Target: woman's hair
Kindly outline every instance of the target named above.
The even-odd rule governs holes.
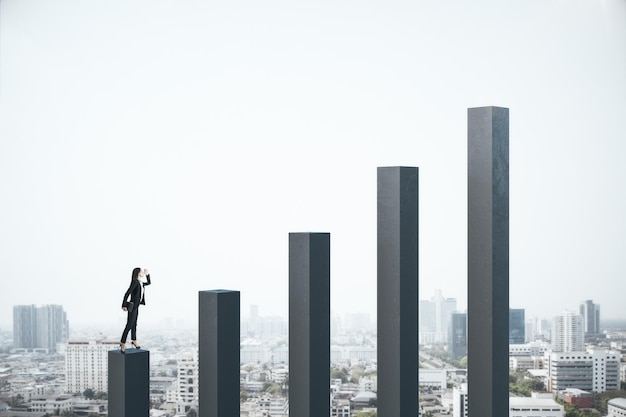
[[[131,277],[131,281],[137,279],[138,279],[139,272],[141,271],[141,268],[137,267],[133,269]]]

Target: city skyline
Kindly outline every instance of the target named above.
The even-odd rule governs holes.
[[[288,316],[265,314],[256,303],[248,306],[241,306],[241,334],[254,336],[260,334],[267,334],[275,336],[287,336]],[[349,330],[353,331],[376,332],[377,316],[368,312],[359,312],[346,311],[342,314],[331,312],[331,327],[333,332]],[[429,307],[427,313],[423,312],[424,305],[420,305],[418,309],[420,319],[417,323],[420,336],[424,333],[428,334],[428,338],[419,344],[444,343],[449,343],[439,337],[439,333],[433,331],[435,322],[433,317],[428,317],[429,323],[424,322],[423,314],[432,314]],[[150,321],[144,324],[152,331],[161,327],[170,327],[174,329],[197,329],[198,319],[188,319],[168,316],[162,322]],[[93,335],[114,332],[108,336],[117,336],[115,329],[124,326],[125,320],[121,319],[116,323],[95,323],[95,325],[78,324],[67,328],[76,330],[82,333],[89,328],[93,331]],[[526,331],[532,330],[536,331],[537,321],[552,323],[555,318],[565,313],[576,315],[580,315],[576,310],[566,308],[549,317],[525,316]],[[617,319],[609,318],[600,320],[600,329],[605,330],[619,323],[626,324],[626,317]],[[452,314],[467,314],[467,308],[460,309],[448,310],[449,315],[448,320],[441,318],[441,326],[446,329],[452,324]],[[438,288],[431,298],[418,300],[421,302],[434,303],[435,297],[441,297],[446,295]],[[11,331],[15,326],[15,321],[11,318],[9,325],[4,327],[0,321],[0,330]],[[456,299],[448,297],[442,297],[448,303],[455,303]],[[511,311],[525,311],[525,308],[512,308]],[[47,307],[40,305],[31,305],[36,308]],[[12,307],[32,307],[16,305]],[[448,329],[445,334],[450,334]],[[71,334],[69,338],[75,338]],[[600,306],[599,302],[594,305]]]
[[[623,133],[626,129],[626,3],[608,0],[591,4],[533,0],[511,6],[483,0],[471,4],[397,1],[381,4],[323,2],[311,5],[276,2],[266,9],[248,0],[233,2],[194,2],[174,8],[167,2],[109,2],[104,6],[69,0],[51,3],[25,0],[0,2],[0,204],[4,209],[0,222],[0,286],[6,301],[0,305],[0,327],[11,328],[11,305],[63,304],[72,326],[99,323],[124,326],[121,300],[134,266],[149,267],[154,282],[147,290],[140,326],[170,318],[194,321],[197,291],[224,287],[241,291],[241,306],[258,304],[264,315],[287,316],[287,244],[289,232],[311,231],[332,233],[331,310],[340,316],[349,311],[376,314],[376,167],[394,165],[418,166],[420,170],[420,293],[430,295],[438,288],[466,309],[467,253],[466,108],[492,104],[510,107],[511,139],[510,304],[531,316],[549,318],[590,298],[602,306],[602,320],[625,317],[620,296],[626,289],[621,254],[625,248],[626,225],[621,215],[626,209]],[[81,298],[80,290],[98,294]]]

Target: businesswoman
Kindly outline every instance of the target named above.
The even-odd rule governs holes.
[[[122,304],[122,310],[127,312],[127,322],[121,337],[120,348],[121,352],[124,353],[127,336],[129,331],[131,332],[131,342],[134,347],[139,349],[140,347],[137,341],[137,337],[136,333],[139,305],[141,304],[145,305],[145,286],[151,284],[150,276],[147,269],[134,268],[132,272],[130,285],[124,296]]]

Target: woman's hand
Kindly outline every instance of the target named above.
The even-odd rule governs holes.
[[[127,311],[128,311],[127,307],[122,307],[122,310],[126,312]]]
[[[143,271],[145,275],[149,275],[148,269],[143,268],[145,269]]]

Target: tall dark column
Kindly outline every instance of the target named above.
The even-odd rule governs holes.
[[[330,415],[330,263],[330,233],[289,233],[289,240],[289,401],[290,415],[296,417],[317,417]]]
[[[508,369],[509,315],[509,112],[507,108],[491,107],[468,109],[468,406],[469,416],[474,417],[496,417],[507,416],[509,412]]]
[[[240,295],[239,291],[219,290],[199,291],[199,361],[198,365],[199,381],[199,417],[239,417],[240,413]]]
[[[148,417],[150,408],[149,393],[150,374],[149,351],[141,349],[127,349],[125,355],[119,350],[112,350],[108,352],[108,417]]]
[[[390,417],[405,417],[418,415],[418,167],[379,167],[378,172],[378,244],[377,326],[378,330],[378,415]]]

